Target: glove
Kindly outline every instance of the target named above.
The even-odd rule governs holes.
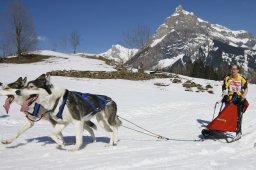
[[[227,102],[229,98],[229,96],[228,95],[224,95],[222,99],[222,102]]]
[[[237,99],[233,100],[233,104],[237,105],[238,104],[242,101],[241,100],[240,98],[235,98]]]

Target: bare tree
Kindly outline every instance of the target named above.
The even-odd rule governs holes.
[[[144,46],[148,41],[149,38],[151,34],[150,28],[147,26],[142,25],[138,24],[135,29],[134,28],[131,32],[127,32],[123,33],[123,45],[129,48],[140,48]]]
[[[78,32],[77,31],[73,31],[70,36],[70,43],[73,49],[73,53],[75,54],[77,50],[77,48],[80,43],[80,36]]]
[[[12,42],[16,48],[16,53],[18,57],[30,50],[36,49],[35,48],[37,40],[37,39],[33,24],[32,18],[28,13],[24,5],[19,1],[14,1],[10,6],[8,10],[8,20],[9,26],[7,35],[9,36]]]

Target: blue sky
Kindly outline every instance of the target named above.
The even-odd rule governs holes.
[[[163,23],[166,17],[170,16],[178,5],[182,5],[184,9],[190,12],[194,12],[199,17],[207,21],[225,26],[233,30],[246,30],[256,35],[256,0],[216,0],[212,1],[206,0],[21,0],[28,10],[33,19],[36,30],[38,36],[42,37],[38,44],[38,49],[53,49],[62,50],[60,43],[64,36],[68,37],[72,31],[78,31],[82,39],[78,50],[79,52],[96,53],[104,52],[110,48],[114,44],[122,42],[123,36],[123,32],[128,32],[132,30],[139,24],[149,26],[153,34],[156,31],[157,27]],[[3,15],[11,1],[9,0],[0,0],[0,19],[4,19]],[[69,52],[72,49],[68,48]]]

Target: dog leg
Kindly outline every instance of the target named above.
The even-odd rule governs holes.
[[[9,139],[3,140],[0,142],[3,144],[9,144],[11,143],[16,139],[22,134],[34,125],[34,122],[31,121],[27,119],[26,122],[23,127],[20,128],[14,136]]]
[[[49,117],[49,114],[46,120],[48,120],[53,127],[54,129],[57,123],[56,121]],[[58,134],[56,134],[57,138],[62,140],[63,141],[64,141],[62,133],[61,132]]]
[[[68,125],[66,124],[56,124],[51,134],[51,138],[59,145],[63,147],[64,146],[64,142],[63,137],[61,133],[61,131]]]
[[[118,128],[113,126],[110,127],[113,129],[113,134],[114,132],[113,136],[114,134],[114,140],[113,138],[114,142],[113,140],[114,144],[115,145],[116,145],[118,141]]]
[[[106,146],[105,144],[106,147],[111,146],[115,145],[114,144],[114,135],[113,131],[110,126],[106,118],[103,113],[99,113],[101,114],[98,114],[97,113],[96,118],[101,127],[107,132],[109,132],[110,141],[109,142]]]
[[[94,133],[92,129],[93,128],[88,127],[88,125],[84,124],[84,129],[86,129],[90,134],[92,138],[92,141],[90,142],[95,143],[96,142],[96,138]]]
[[[114,133],[113,132],[109,132],[110,140],[108,144],[106,145],[105,146],[105,147],[114,146]]]
[[[76,144],[73,146],[67,148],[68,151],[75,151],[79,150],[82,145],[83,141],[83,137],[84,123],[83,121],[76,121],[74,124],[76,132]]]

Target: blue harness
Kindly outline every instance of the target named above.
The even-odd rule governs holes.
[[[29,113],[31,116],[38,117],[40,116],[38,115],[41,105],[37,103],[35,103],[33,112],[32,113],[26,112]]]
[[[71,91],[71,93],[75,94],[77,96],[89,105],[92,110],[93,111],[89,114],[93,114],[98,112],[104,108],[110,100],[107,100],[103,97],[99,95],[95,95],[88,93],[82,93],[74,91]],[[63,100],[59,108],[59,110],[56,116],[61,119],[62,119],[62,114],[66,104],[68,96],[68,92],[67,90],[63,97]],[[89,99],[90,96],[96,96],[101,102],[101,103],[98,107],[93,104]]]

